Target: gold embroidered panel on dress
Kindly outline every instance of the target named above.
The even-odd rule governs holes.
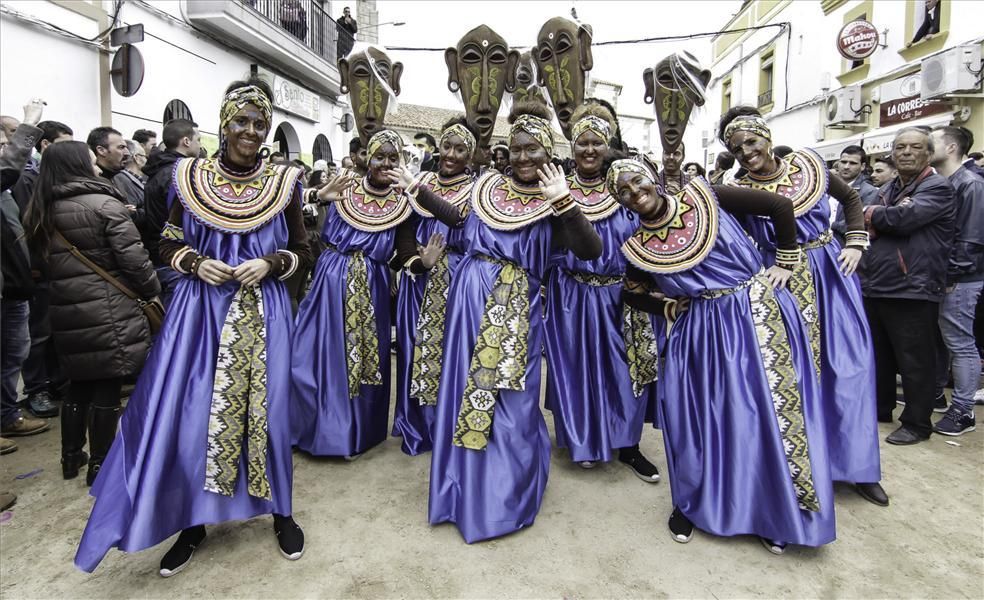
[[[366,185],[366,179],[364,178],[347,191],[344,198],[336,203],[336,208],[343,219],[353,227],[361,231],[374,232],[384,231],[399,224],[408,218],[412,212],[407,194],[399,193],[395,187],[385,191],[376,191]]]
[[[822,158],[811,149],[802,149],[786,156],[779,164],[779,172],[764,178],[750,173],[735,181],[736,185],[772,192],[790,199],[794,207],[794,213],[798,217],[806,213],[826,195],[829,182],[828,170]]]
[[[600,178],[596,181],[584,181],[574,172],[567,177],[571,195],[587,219],[592,222],[604,220],[618,210],[619,206],[616,199],[609,194],[606,188],[604,178]]]
[[[665,215],[658,223],[644,224],[622,245],[622,252],[631,263],[643,270],[655,273],[674,273],[694,267],[706,257],[716,242],[719,218],[717,202],[713,192],[708,184],[702,179],[695,179],[686,185],[680,193],[666,199],[669,204]]]
[[[493,229],[509,231],[524,227],[552,214],[550,203],[545,199],[536,185],[529,187],[523,186],[497,173],[487,173],[477,181],[473,190],[473,203],[475,211],[484,223]]]
[[[420,187],[425,187],[454,206],[458,206],[467,201],[474,181],[469,173],[465,173],[446,179],[433,172],[425,172],[420,174],[418,181]],[[421,207],[414,196],[408,196],[409,202],[414,211],[426,218],[432,218],[433,214]]]
[[[223,169],[218,159],[186,159],[179,160],[174,177],[179,199],[184,207],[199,221],[210,228],[232,233],[244,233],[258,229],[282,212],[292,198],[296,183],[302,172],[299,168],[276,165],[263,161],[252,172],[241,175],[230,173]]]

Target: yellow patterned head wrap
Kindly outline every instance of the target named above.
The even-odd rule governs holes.
[[[392,143],[397,152],[401,152],[404,145],[403,141],[400,135],[391,130],[381,130],[372,136],[369,141],[367,147],[367,159],[371,159],[378,150],[387,143]]]
[[[454,135],[458,135],[463,141],[468,150],[468,155],[472,156],[476,146],[476,140],[474,136],[466,127],[459,123],[455,123],[444,130],[441,136],[441,142]]]
[[[574,144],[580,135],[588,131],[594,132],[596,134],[608,144],[611,138],[611,126],[607,121],[599,117],[592,115],[588,115],[576,122],[573,126],[571,132],[571,143]]]
[[[518,117],[512,126],[510,132],[510,138],[518,132],[524,132],[536,139],[545,149],[548,154],[552,154],[553,146],[552,132],[548,121],[540,117],[530,114],[523,114]]]
[[[737,117],[729,123],[725,130],[723,139],[721,141],[727,146],[730,139],[736,132],[741,131],[749,132],[764,138],[771,142],[772,140],[771,131],[766,122],[762,117],[754,115],[742,115]]]
[[[617,189],[618,178],[622,174],[631,172],[640,174],[652,180],[654,179],[651,172],[644,164],[632,159],[621,159],[613,162],[608,171],[606,178],[606,187],[610,195],[614,198],[618,198]]]
[[[220,111],[220,130],[225,128],[237,113],[245,106],[251,104],[260,109],[268,124],[272,124],[272,106],[270,98],[258,87],[253,85],[249,85],[229,91],[223,99]]]

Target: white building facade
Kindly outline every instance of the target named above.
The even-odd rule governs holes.
[[[842,149],[851,144],[861,145],[871,156],[888,152],[895,132],[903,126],[952,124],[967,127],[975,134],[975,151],[984,147],[984,97],[981,93],[981,49],[984,38],[984,2],[941,0],[931,16],[937,19],[939,31],[915,41],[928,8],[925,0],[750,0],[721,30],[767,27],[718,35],[712,41],[712,75],[706,110],[692,128],[700,132],[704,163],[709,167],[724,147],[716,138],[717,120],[728,108],[739,105],[757,106],[771,125],[776,144],[814,148],[828,161],[838,158]],[[879,44],[872,56],[860,61],[848,61],[839,54],[837,44],[840,31],[848,23],[861,18],[876,26]],[[699,154],[688,147],[688,158],[696,159]]]
[[[0,1],[0,88],[0,113],[21,117],[23,104],[31,97],[40,96],[48,102],[43,118],[64,122],[75,130],[75,138],[83,141],[91,128],[110,125],[129,138],[136,129],[150,129],[160,136],[164,121],[182,116],[197,121],[206,149],[213,152],[219,145],[219,107],[227,84],[255,73],[265,78],[275,90],[274,120],[267,144],[309,164],[318,159],[340,161],[348,152],[348,140],[354,135],[342,130],[343,115],[349,111],[347,98],[340,93],[336,52],[337,34],[330,1],[316,0],[42,0]],[[135,94],[123,95],[113,86],[111,69],[118,47],[110,45],[108,30],[143,25],[143,40],[132,44],[144,62],[142,80]]]

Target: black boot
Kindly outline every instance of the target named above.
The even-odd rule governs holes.
[[[91,408],[90,435],[90,451],[91,455],[88,465],[86,484],[91,487],[96,479],[102,464],[114,440],[116,433],[120,410],[119,408],[93,407]]]
[[[61,461],[64,479],[69,480],[78,476],[80,468],[85,465],[88,460],[88,456],[84,451],[86,436],[88,405],[65,401],[61,409],[61,432],[62,454]]]
[[[161,559],[159,572],[162,577],[170,577],[180,572],[189,564],[195,550],[199,547],[206,537],[206,528],[202,525],[191,527],[182,531],[174,545]]]

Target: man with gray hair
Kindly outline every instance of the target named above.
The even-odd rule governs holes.
[[[879,422],[891,422],[896,402],[896,373],[901,373],[905,407],[900,418],[901,426],[885,439],[894,445],[912,445],[928,439],[934,428],[930,419],[933,409],[937,357],[933,341],[937,336],[939,305],[944,296],[947,268],[954,230],[955,208],[953,187],[930,167],[935,145],[928,132],[918,128],[905,128],[898,132],[893,142],[892,153],[898,176],[881,188],[877,200],[865,209],[865,222],[872,242],[859,270],[866,313],[872,331]]]

